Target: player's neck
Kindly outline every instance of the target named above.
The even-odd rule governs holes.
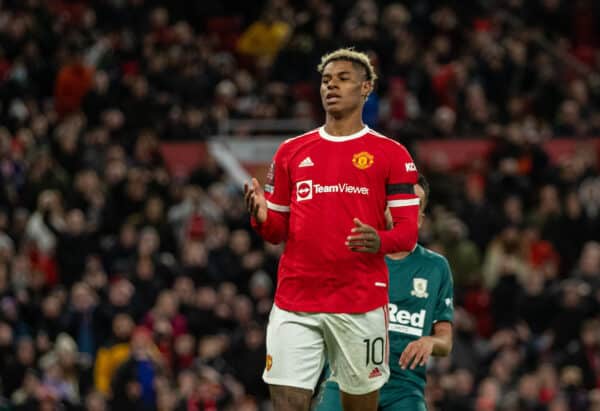
[[[405,251],[389,254],[385,255],[389,258],[393,260],[401,260],[405,258],[409,255],[412,254],[417,247],[417,245],[416,244],[412,251],[409,252]]]
[[[393,260],[401,260],[408,256],[411,253],[409,252],[398,252],[396,253],[388,254],[387,257]]]
[[[326,115],[326,122],[324,126],[325,131],[330,135],[335,136],[348,136],[358,132],[363,129],[365,125],[362,121],[361,113],[359,111],[358,114],[352,113],[352,115],[345,117],[335,117],[329,114]]]

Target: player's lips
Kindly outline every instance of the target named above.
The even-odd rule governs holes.
[[[338,101],[341,97],[337,94],[333,93],[327,93],[325,97],[327,103],[334,103]]]

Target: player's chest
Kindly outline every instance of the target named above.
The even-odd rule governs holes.
[[[421,276],[418,274],[410,276],[405,274],[403,278],[390,281],[390,301],[388,306],[389,312],[389,330],[413,338],[417,338],[423,336],[431,326],[437,295],[437,288],[427,276]]]
[[[418,270],[412,272],[408,272],[404,271],[399,273],[397,271],[390,275],[390,303],[400,307],[409,307],[413,309],[429,309],[434,306],[436,300],[439,292],[439,285],[431,273]]]
[[[323,194],[337,194],[361,196],[370,196],[375,191],[384,191],[388,167],[385,156],[380,152],[362,147],[349,148],[345,147],[340,147],[336,149],[316,146],[297,151],[288,164],[291,185],[299,200],[311,198]]]

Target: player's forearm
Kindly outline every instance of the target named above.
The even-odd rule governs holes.
[[[394,226],[391,230],[382,230],[378,231],[380,239],[380,252],[387,254],[402,251],[412,251],[417,243],[418,235],[418,204],[406,207],[390,208]]]
[[[451,339],[447,339],[443,337],[430,336],[424,338],[429,338],[433,342],[433,346],[432,355],[437,356],[443,357],[448,355],[451,351],[452,347],[452,343]]]
[[[282,213],[268,209],[267,218],[264,223],[258,223],[254,217],[251,218],[251,225],[264,240],[274,244],[278,244],[287,239],[288,227],[288,213]]]
[[[432,356],[448,356],[452,349],[452,328],[451,323],[445,321],[441,321],[434,324],[433,329],[433,334],[429,338],[433,341],[433,345]]]

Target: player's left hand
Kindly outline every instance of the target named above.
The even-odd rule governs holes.
[[[422,337],[415,341],[409,343],[401,355],[399,362],[400,367],[403,369],[410,367],[411,371],[418,366],[424,366],[429,359],[433,351],[434,343],[431,338],[427,337]]]
[[[351,235],[347,237],[346,246],[352,251],[358,252],[375,253],[379,251],[381,243],[379,235],[376,229],[368,225],[361,222],[357,217],[353,219],[355,226],[351,231]]]

